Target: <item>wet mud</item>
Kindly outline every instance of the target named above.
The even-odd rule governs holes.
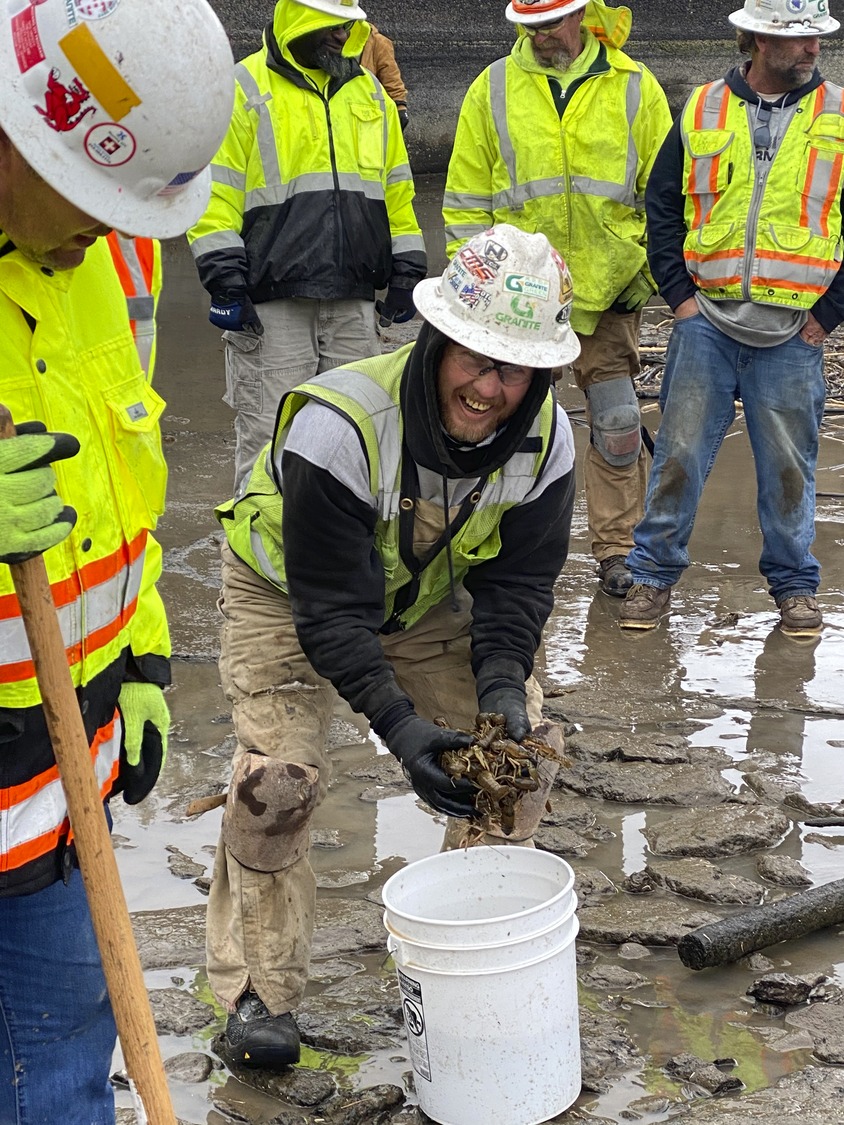
[[[823,424],[815,552],[823,566],[824,634],[812,641],[784,638],[757,567],[761,543],[755,512],[755,477],[741,413],[725,440],[705,493],[690,547],[693,563],[675,591],[670,614],[654,632],[631,635],[618,627],[618,602],[598,592],[580,486],[569,562],[559,581],[545,645],[546,716],[564,725],[572,767],[560,771],[536,842],[566,858],[576,871],[581,935],[577,941],[584,1089],[560,1122],[844,1122],[844,959],[839,926],[763,950],[736,963],[694,973],[680,964],[676,943],[692,927],[842,876],[844,840],[844,706],[844,561],[844,430],[834,413]],[[313,859],[319,886],[313,972],[299,1017],[306,1045],[301,1066],[282,1076],[234,1073],[216,1053],[225,1017],[210,995],[204,971],[204,908],[222,809],[187,817],[189,802],[227,787],[232,727],[216,670],[219,530],[212,507],[231,493],[233,464],[232,414],[223,403],[223,349],[183,244],[167,244],[156,385],[169,404],[162,423],[170,469],[169,504],[160,530],[174,651],[173,728],[168,762],[154,794],[134,809],[115,801],[115,846],[153,1004],[177,1116],[190,1125],[421,1122],[381,916],[380,887],[399,866],[439,850],[443,825],[419,805],[394,761],[340,708],[333,729],[335,778],[314,820]],[[442,265],[438,181],[424,181],[421,200],[435,273]],[[563,386],[581,460],[588,440],[579,392]],[[130,1093],[118,1085],[119,1121],[134,1121]],[[658,406],[645,400],[643,417],[651,431],[658,426]]]

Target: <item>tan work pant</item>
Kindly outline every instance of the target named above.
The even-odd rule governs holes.
[[[279,401],[284,394],[317,374],[349,362],[380,354],[381,348],[375,324],[374,301],[361,299],[328,300],[287,298],[259,304],[256,309],[264,327],[263,337],[245,332],[224,332],[226,380],[225,402],[236,411],[235,486],[251,469],[258,454],[273,435]]]
[[[632,530],[643,516],[647,474],[646,451],[642,446],[637,460],[626,466],[610,466],[590,441],[584,464],[584,478],[592,553],[598,562],[615,555],[626,555],[633,547]],[[640,372],[639,345],[640,313],[621,315],[606,310],[591,336],[578,334],[582,352],[571,366],[576,385],[584,391],[593,384],[619,378],[632,378]],[[587,400],[587,421],[592,425]]]
[[[231,705],[237,743],[235,758],[252,749],[278,759],[314,766],[319,770],[320,801],[324,798],[332,769],[326,741],[336,694],[330,683],[316,674],[299,646],[288,599],[239,560],[225,543],[222,549],[222,626],[220,668],[222,685]],[[315,906],[315,878],[307,855],[280,871],[265,873],[242,867],[221,841],[218,846],[207,914],[207,966],[213,994],[230,1012],[248,984],[275,1015],[288,1011],[302,999],[307,981]],[[470,666],[470,600],[462,590],[463,608],[455,614],[449,603],[438,605],[410,629],[380,639],[402,689],[412,698],[418,714],[430,720],[443,715],[452,726],[472,728],[478,708],[475,683]],[[532,676],[527,682],[529,718],[535,725],[541,718],[542,690]]]

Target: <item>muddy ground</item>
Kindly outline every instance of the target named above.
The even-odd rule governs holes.
[[[690,549],[694,562],[677,589],[670,618],[651,634],[628,634],[617,627],[618,602],[599,593],[589,549],[582,489],[578,498],[570,558],[560,579],[546,647],[547,714],[564,724],[573,767],[563,773],[536,843],[564,857],[576,871],[581,932],[577,942],[583,1065],[583,1094],[557,1122],[844,1123],[844,963],[839,926],[770,948],[732,965],[692,973],[677,958],[677,940],[695,925],[841,877],[844,842],[844,714],[840,699],[844,663],[843,436],[839,415],[829,412],[821,443],[816,552],[822,563],[825,630],[817,642],[783,638],[760,576],[752,462],[741,415],[728,434],[705,494]],[[233,446],[230,411],[221,403],[223,358],[219,337],[206,321],[207,303],[182,244],[167,244],[157,387],[169,402],[163,425],[171,472],[168,511],[161,527],[174,650],[173,733],[169,760],[153,796],[134,809],[115,802],[115,842],[178,1117],[191,1125],[419,1124],[392,965],[387,961],[378,892],[399,866],[439,850],[443,826],[416,801],[395,764],[341,711],[334,726],[336,777],[314,823],[313,856],[320,888],[312,981],[298,1017],[306,1045],[301,1066],[282,1077],[232,1072],[215,1053],[224,1018],[210,996],[203,968],[204,908],[221,810],[190,820],[184,812],[191,798],[225,788],[232,742],[230,716],[216,676],[219,530],[211,508],[231,492]],[[419,197],[435,273],[443,263],[437,211],[441,180],[423,180]],[[581,455],[587,440],[579,395],[570,385],[562,391]],[[645,346],[660,349],[665,337],[666,310],[649,309]],[[643,354],[652,371],[641,390],[651,394],[659,376],[659,350]],[[134,1121],[130,1094],[118,1085],[119,1121]],[[659,424],[656,403],[645,397],[643,418],[652,431]]]

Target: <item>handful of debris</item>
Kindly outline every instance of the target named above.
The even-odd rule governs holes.
[[[556,724],[544,722],[518,744],[507,735],[504,716],[491,713],[480,713],[476,718],[474,730],[466,731],[475,738],[467,749],[446,751],[441,755],[440,764],[446,774],[454,778],[466,778],[479,788],[475,804],[477,817],[469,824],[479,834],[524,840],[532,836],[546,807],[547,797],[559,766],[572,764],[562,754],[563,743],[561,728]],[[440,725],[447,726],[444,720],[437,720]]]

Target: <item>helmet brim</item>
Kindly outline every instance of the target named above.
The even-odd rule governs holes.
[[[815,25],[805,25],[797,21],[786,26],[774,24],[762,25],[762,21],[756,20],[747,15],[744,8],[732,13],[728,17],[729,22],[738,29],[753,33],[776,37],[792,38],[809,37],[813,38],[832,34],[840,28],[840,22],[830,16],[826,17],[822,28]]]
[[[429,278],[418,283],[413,290],[413,298],[417,309],[424,318],[452,340],[493,359],[539,368],[551,368],[571,363],[580,353],[580,345],[575,333],[568,324],[559,324],[559,337],[556,341],[528,342],[513,339],[501,332],[496,333],[476,324],[472,324],[455,316],[449,309],[443,294],[441,278]]]
[[[576,0],[563,11],[559,9],[542,11],[535,13],[524,13],[516,12],[512,3],[508,4],[505,10],[505,18],[512,23],[528,26],[546,24],[550,24],[585,8],[588,0]]]

